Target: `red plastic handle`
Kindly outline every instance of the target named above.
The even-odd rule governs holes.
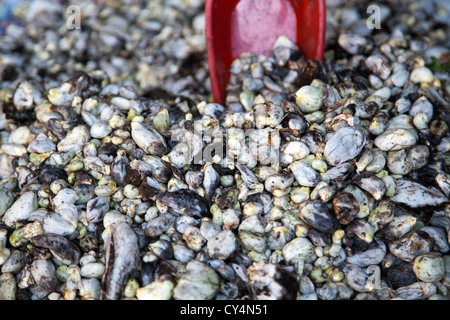
[[[277,36],[284,34],[299,46],[300,51],[307,59],[314,58],[322,60],[325,46],[326,14],[325,0],[206,0],[205,9],[207,49],[213,98],[217,102],[224,105],[226,94],[226,88],[229,78],[229,69],[231,64],[242,52],[251,51],[258,53],[270,53]],[[246,17],[250,22],[245,25]],[[239,28],[243,29],[238,32]]]

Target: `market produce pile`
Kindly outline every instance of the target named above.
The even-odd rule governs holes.
[[[380,28],[370,29],[367,24],[369,1],[327,0],[327,43],[324,61],[306,60],[288,38],[280,35],[269,58],[246,52],[232,63],[225,106],[212,102],[204,35],[204,0],[140,0],[68,1],[65,5],[43,0],[15,8],[14,15],[22,24],[10,24],[0,38],[0,299],[178,299],[245,299],[356,300],[391,299],[448,299],[450,284],[450,134],[450,5],[445,1],[387,1],[380,5]],[[81,29],[68,29],[69,6],[75,4],[81,9]]]

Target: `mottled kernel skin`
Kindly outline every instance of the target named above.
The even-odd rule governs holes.
[[[113,0],[103,9],[95,1],[81,7],[81,26],[72,31],[63,15],[70,3],[55,3],[50,7],[34,5],[14,7],[14,17],[21,23],[0,29],[0,220],[0,300],[41,300],[155,299],[198,300],[334,300],[447,299],[450,228],[448,221],[450,186],[448,173],[450,85],[446,75],[448,21],[444,7],[437,5],[434,12],[426,0],[412,1],[407,5],[393,1],[376,4],[381,9],[380,28],[358,18],[369,1],[355,7],[353,2],[327,1],[327,45],[323,59],[307,59],[299,50],[303,47],[282,34],[265,56],[245,51],[232,62],[223,105],[215,103],[211,88],[205,33],[205,0],[137,1]],[[269,26],[274,16],[268,15],[262,20]]]

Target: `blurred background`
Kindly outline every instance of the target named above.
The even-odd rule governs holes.
[[[112,82],[136,86],[142,95],[160,90],[164,93],[185,95],[198,100],[211,99],[204,33],[204,0],[32,0],[0,0],[0,87],[6,87],[14,80],[24,76],[45,82],[47,87],[66,79],[68,73],[74,70],[90,71],[102,68]],[[338,35],[344,33],[375,36],[379,38],[400,34],[406,37],[414,37],[418,50],[424,52],[432,47],[426,62],[431,63],[431,57],[438,57],[449,52],[450,18],[450,0],[420,0],[361,1],[327,0],[327,42],[325,62],[345,57],[345,52],[337,44]],[[367,27],[367,9],[372,3],[380,7],[381,29],[371,29]],[[72,12],[66,10],[71,4],[80,8],[80,29],[67,28],[67,20]]]

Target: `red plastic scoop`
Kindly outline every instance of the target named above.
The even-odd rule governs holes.
[[[298,45],[301,53],[308,59],[314,58],[322,60],[325,46],[326,13],[325,0],[206,0],[205,8],[207,49],[213,98],[217,103],[225,104],[226,88],[229,78],[229,69],[234,59],[238,58],[242,52],[252,52],[259,54],[269,55],[278,36],[285,35]]]

